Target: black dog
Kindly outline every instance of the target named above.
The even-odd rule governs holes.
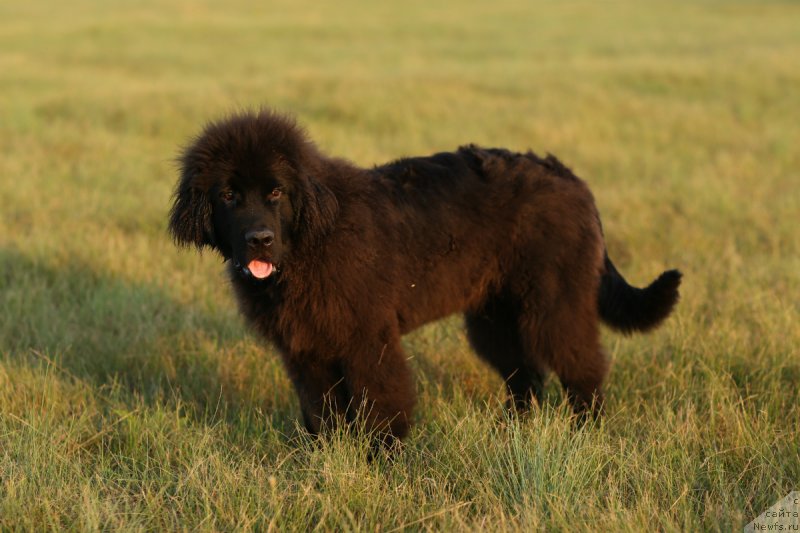
[[[387,440],[406,436],[415,399],[414,386],[400,341],[401,335],[421,325],[457,312],[464,312],[470,341],[478,353],[504,377],[514,406],[523,409],[539,394],[547,370],[555,371],[576,411],[599,410],[608,363],[599,345],[598,318],[624,332],[654,328],[669,314],[678,298],[679,271],[666,271],[645,290],[629,286],[607,257],[597,209],[587,185],[554,158],[469,146],[427,157],[403,159],[367,170],[321,154],[290,118],[266,111],[238,115],[208,126],[182,156],[182,171],[171,212],[170,229],[178,243],[214,247],[229,263],[232,282],[243,314],[261,334],[276,345],[299,395],[306,428],[316,434],[326,420],[350,419],[363,412],[368,427]]]

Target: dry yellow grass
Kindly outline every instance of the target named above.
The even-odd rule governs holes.
[[[79,2],[6,2],[0,8],[0,529],[152,530],[309,529],[486,529],[735,530],[791,490],[800,490],[800,252],[798,174],[800,167],[800,4],[773,1],[629,2],[467,2],[382,4],[289,2]],[[615,362],[608,384],[608,416],[601,426],[574,430],[567,421],[555,383],[545,408],[524,420],[509,419],[500,407],[502,386],[468,350],[457,318],[425,328],[405,341],[415,360],[421,397],[416,426],[404,450],[391,460],[366,461],[365,439],[340,434],[313,446],[296,430],[297,402],[274,354],[248,333],[237,314],[216,257],[177,251],[164,229],[179,146],[207,120],[237,108],[270,105],[295,113],[325,150],[365,165],[404,155],[430,153],[470,142],[555,153],[590,183],[597,197],[613,257],[632,282],[644,282],[668,266],[686,273],[680,309],[660,331],[647,337],[605,339]]]

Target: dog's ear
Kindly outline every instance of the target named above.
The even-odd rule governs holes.
[[[303,184],[301,208],[297,210],[295,224],[303,238],[312,242],[320,239],[332,231],[339,212],[339,204],[334,193],[326,186],[312,177],[307,176]]]
[[[169,230],[178,245],[200,247],[213,246],[213,227],[211,219],[211,204],[207,194],[194,185],[194,180],[185,169],[183,175],[175,191],[173,204],[170,213]]]

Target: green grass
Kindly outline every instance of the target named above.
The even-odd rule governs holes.
[[[346,0],[327,7],[317,2],[107,2],[80,0],[73,2],[4,2],[0,12],[0,529],[147,530],[315,529],[554,530],[736,530],[800,484],[800,149],[800,4],[774,1],[624,2],[410,2],[376,5]],[[502,383],[469,352],[458,318],[429,326],[404,340],[416,370],[420,398],[414,430],[401,452],[369,462],[364,437],[341,434],[313,443],[298,429],[299,407],[274,352],[249,333],[237,313],[218,258],[175,249],[164,230],[179,147],[207,121],[235,109],[266,104],[295,113],[323,149],[365,165],[473,142],[555,153],[591,184],[602,214],[611,255],[632,282],[643,284],[667,267],[680,267],[686,274],[679,310],[658,333],[630,338],[605,335],[614,362],[608,383],[608,415],[601,425],[576,430],[569,422],[558,385],[551,382],[545,407],[520,421],[503,412]]]

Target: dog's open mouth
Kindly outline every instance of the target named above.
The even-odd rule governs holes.
[[[268,278],[278,271],[277,265],[271,262],[257,259],[251,260],[245,267],[237,261],[234,264],[235,268],[240,272],[247,277],[252,277],[256,279],[263,280]]]
[[[248,263],[246,268],[250,273],[254,277],[258,279],[265,279],[271,275],[275,271],[273,263],[259,260],[253,260]]]

